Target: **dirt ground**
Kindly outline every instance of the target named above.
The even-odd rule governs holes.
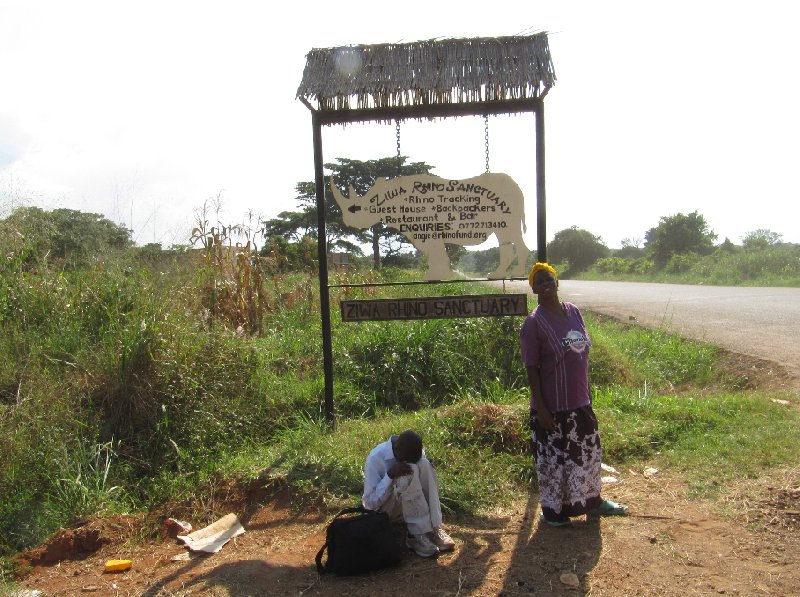
[[[604,485],[604,496],[630,505],[628,517],[576,518],[569,527],[551,528],[538,523],[538,495],[533,494],[509,507],[469,520],[445,521],[458,546],[454,552],[425,560],[408,551],[398,568],[352,578],[318,576],[313,558],[323,543],[329,515],[312,506],[297,508],[284,487],[255,482],[246,487],[233,482],[222,485],[207,507],[221,516],[235,511],[247,531],[217,553],[182,561],[172,561],[187,550],[159,528],[159,520],[170,515],[187,521],[188,513],[177,510],[142,515],[91,519],[71,529],[62,529],[40,547],[20,555],[16,595],[32,595],[35,589],[42,595],[229,596],[262,595],[574,595],[800,595],[800,465],[773,473],[757,481],[743,481],[718,502],[686,499],[683,482],[668,471],[646,472],[647,465],[620,471],[618,483]],[[747,386],[798,387],[770,363],[747,361]],[[105,561],[112,559],[132,559],[134,567],[122,573],[103,573]],[[736,368],[742,371],[742,361],[735,358]]]

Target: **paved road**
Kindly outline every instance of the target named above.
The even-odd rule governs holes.
[[[645,283],[577,281],[564,280],[560,282],[559,294],[562,299],[572,302],[582,308],[610,315],[626,321],[633,317],[641,324],[652,327],[663,326],[684,336],[713,343],[733,351],[781,363],[796,376],[800,378],[800,288],[771,288],[725,287]],[[516,292],[531,291],[525,282],[506,282],[506,290]]]

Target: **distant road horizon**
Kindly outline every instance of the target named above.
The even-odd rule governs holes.
[[[800,376],[800,288],[766,287],[730,287],[651,283],[562,280],[559,286],[560,299],[575,303],[582,309],[609,315],[624,321],[635,319],[638,323],[650,327],[663,327],[685,337],[712,343],[732,351],[776,362],[783,366],[796,377]],[[505,289],[512,292],[531,292],[527,282],[505,282]]]

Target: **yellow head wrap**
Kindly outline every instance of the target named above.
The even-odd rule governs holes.
[[[536,262],[532,267],[529,274],[528,278],[530,286],[533,287],[534,279],[535,274],[540,271],[547,271],[553,274],[557,281],[558,279],[558,274],[555,268],[548,263],[544,262]]]

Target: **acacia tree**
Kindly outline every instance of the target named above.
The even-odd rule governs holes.
[[[286,211],[279,213],[277,217],[264,222],[264,235],[266,239],[278,237],[293,243],[301,242],[305,238],[310,238],[316,241],[318,234],[318,214],[316,200],[316,186],[314,182],[298,182],[295,187],[299,211]],[[325,213],[326,223],[326,242],[329,247],[344,250],[358,254],[363,253],[357,243],[366,243],[370,239],[362,231],[346,227],[343,222],[341,213],[328,189],[326,189]]]
[[[409,244],[403,236],[379,223],[367,230],[355,229],[344,225],[341,212],[330,190],[326,176],[325,193],[326,240],[329,246],[341,248],[359,254],[363,253],[356,243],[371,245],[375,269],[380,269],[381,257],[395,255],[408,248]],[[363,161],[336,157],[337,163],[326,163],[325,167],[333,177],[336,185],[346,188],[352,186],[359,195],[366,194],[379,178],[392,178],[403,175],[429,174],[433,167],[423,162],[406,163],[407,156],[394,157]],[[305,236],[317,239],[316,186],[314,182],[297,182],[296,189],[300,211],[279,213],[277,218],[265,222],[265,236],[280,236],[288,240],[297,240]]]
[[[641,247],[642,239],[637,237],[630,237],[621,239],[621,248],[613,252],[615,257],[634,259],[644,256],[645,252],[644,248]]]
[[[347,188],[352,187],[360,195],[366,194],[379,178],[393,178],[399,176],[419,174],[429,174],[433,167],[424,162],[414,162],[406,164],[407,156],[398,156],[365,161],[353,160],[342,158],[337,158],[338,164],[325,164],[326,168],[331,171],[335,183],[341,188]],[[409,246],[404,236],[378,222],[365,232],[368,242],[372,247],[374,269],[380,269],[382,254],[386,256],[397,254]],[[330,202],[336,204],[331,195]],[[326,194],[331,191],[326,186]]]
[[[750,250],[764,249],[777,244],[781,242],[782,236],[780,233],[775,232],[768,229],[756,229],[745,234],[742,238],[743,248]]]
[[[661,267],[665,266],[672,256],[677,254],[696,253],[702,255],[711,253],[713,249],[713,243],[717,236],[709,227],[703,216],[696,211],[686,215],[680,213],[670,216],[661,217],[658,226],[648,230],[645,235],[645,248],[657,266]]]

